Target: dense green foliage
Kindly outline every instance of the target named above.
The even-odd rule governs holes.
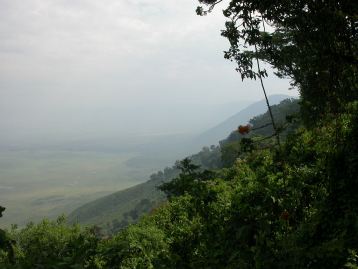
[[[208,148],[203,151],[208,161],[204,169],[199,167],[195,160],[185,159],[171,170],[166,170],[175,178],[159,187],[167,194],[168,200],[144,217],[139,222],[121,230],[113,237],[105,238],[96,230],[82,230],[75,226],[66,226],[62,220],[31,225],[21,230],[14,229],[6,233],[7,242],[16,241],[15,260],[8,259],[10,250],[1,245],[0,264],[3,268],[267,268],[358,268],[358,147],[357,46],[357,1],[285,1],[231,0],[223,14],[230,19],[223,34],[229,39],[231,46],[225,57],[236,61],[243,78],[262,78],[267,73],[254,70],[253,63],[261,59],[273,65],[280,76],[289,76],[301,92],[301,111],[297,117],[276,118],[283,140],[280,145],[272,139],[270,123],[253,118],[252,132],[238,136],[234,134],[222,143],[222,164],[217,161],[218,147]],[[287,101],[286,111],[298,113],[293,101]],[[209,11],[221,1],[199,0],[209,5]],[[152,180],[165,177],[165,172],[154,174]],[[208,13],[200,6],[198,14]],[[263,29],[271,24],[270,33]]]
[[[14,247],[16,260],[16,264],[4,264],[6,268],[94,268],[96,263],[96,248],[99,241],[96,236],[95,230],[90,230],[82,231],[79,226],[67,226],[63,217],[59,217],[56,221],[52,221],[44,220],[37,225],[30,223],[23,229],[19,230],[14,227],[10,232],[10,236],[17,242]]]

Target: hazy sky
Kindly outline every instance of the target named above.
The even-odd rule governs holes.
[[[234,70],[234,65],[223,58],[223,50],[228,48],[227,41],[219,35],[225,21],[219,9],[208,17],[198,17],[195,13],[197,2],[193,0],[116,0],[0,0],[0,123],[2,136],[25,138],[48,136],[105,136],[112,133],[129,134],[135,132],[181,132],[197,131],[209,124],[211,108],[225,104],[263,99],[258,82],[242,83],[240,77]],[[296,94],[287,90],[288,82],[270,78],[266,83],[269,93]]]

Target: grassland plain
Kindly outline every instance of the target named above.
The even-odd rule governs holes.
[[[67,214],[83,204],[117,190],[124,189],[140,183],[153,171],[147,166],[139,170],[128,165],[127,162],[139,155],[135,153],[116,152],[73,151],[45,150],[13,150],[13,151],[0,151],[0,203],[7,208],[6,213],[0,221],[0,226],[8,226],[15,223],[21,226],[30,221],[37,221],[44,217],[53,218],[61,214]]]

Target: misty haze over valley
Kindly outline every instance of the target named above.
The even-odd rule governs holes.
[[[223,21],[219,15],[212,20],[203,20],[195,15],[195,3],[189,0],[183,1],[180,7],[167,1],[111,1],[104,3],[96,1],[79,1],[75,4],[67,1],[46,2],[32,1],[0,1],[0,60],[0,204],[7,208],[5,216],[0,219],[1,224],[17,223],[22,225],[31,220],[38,220],[44,217],[55,217],[63,213],[67,214],[82,204],[118,190],[146,181],[152,173],[171,165],[177,160],[199,151],[202,147],[217,144],[229,134],[226,129],[212,136],[204,134],[248,106],[262,99],[258,81],[242,81],[232,65],[225,61],[221,52],[228,47],[226,40],[211,33],[220,31]],[[287,91],[290,82],[272,77],[266,81],[270,94],[298,96],[296,91]],[[249,112],[246,119],[266,111],[264,104],[260,109]]]

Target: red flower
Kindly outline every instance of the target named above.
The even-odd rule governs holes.
[[[246,134],[248,134],[250,132],[251,126],[249,125],[240,125],[238,128],[238,132],[243,135]]]

